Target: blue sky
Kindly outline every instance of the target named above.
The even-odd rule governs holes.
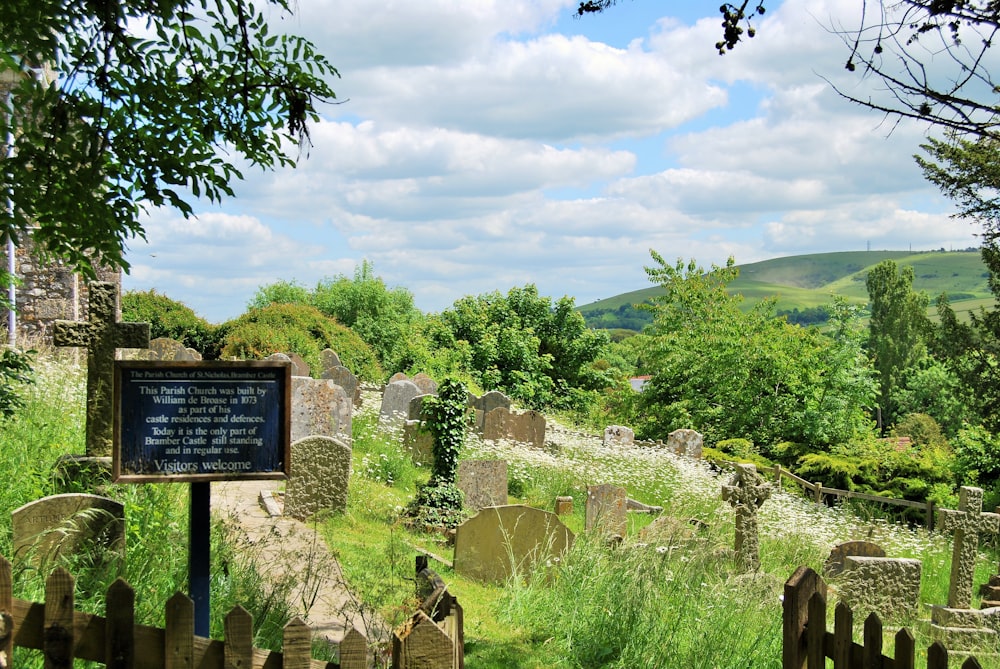
[[[408,288],[423,311],[441,311],[461,297],[535,283],[543,295],[575,297],[578,305],[644,287],[650,248],[669,258],[693,258],[705,266],[734,256],[738,264],[795,254],[845,250],[963,248],[976,245],[973,225],[949,218],[952,206],[924,181],[912,158],[928,129],[912,122],[897,125],[841,99],[826,80],[859,94],[879,94],[876,84],[844,70],[845,46],[828,28],[858,24],[857,0],[791,0],[771,2],[754,38],[723,57],[713,47],[721,37],[719,2],[624,0],[603,15],[574,18],[575,0],[399,0],[305,0],[291,17],[273,16],[272,27],[309,36],[342,73],[333,84],[342,104],[323,107],[323,120],[312,128],[313,145],[295,169],[247,173],[235,196],[219,205],[199,204],[191,221],[170,210],[155,210],[144,221],[149,242],[131,242],[126,289],[157,289],[216,323],[237,316],[260,285],[284,279],[312,287],[321,278],[351,273],[366,258],[389,285]]]

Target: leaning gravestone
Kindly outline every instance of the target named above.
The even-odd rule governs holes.
[[[882,547],[872,542],[860,540],[843,542],[833,548],[824,565],[824,576],[829,577],[837,576],[843,572],[847,557],[874,557],[883,558],[887,555]]]
[[[521,505],[485,507],[457,528],[455,540],[454,563],[456,573],[485,583],[501,583],[511,576],[513,568],[520,575],[530,575],[536,564],[547,559],[560,557],[572,544],[574,535],[554,513]]]
[[[587,498],[585,508],[585,527],[588,532],[596,531],[610,538],[624,538],[627,530],[627,496],[625,487],[603,484],[587,487]]]
[[[310,373],[308,365],[303,361],[301,357],[293,353],[282,353],[278,352],[263,359],[268,361],[287,362],[291,363],[292,370],[291,371],[292,376],[309,377]]]
[[[91,457],[106,457],[112,454],[114,409],[114,364],[117,348],[148,348],[150,328],[148,323],[130,323],[117,321],[117,291],[114,283],[94,282],[88,286],[88,322],[57,320],[54,325],[53,334],[54,345],[64,347],[87,347],[86,456]]]
[[[605,428],[603,442],[604,447],[608,448],[627,447],[634,445],[634,431],[629,427],[611,425]]]
[[[387,384],[384,391],[379,416],[379,425],[387,427],[398,427],[405,421],[409,413],[409,404],[412,399],[421,393],[419,387],[410,380],[399,380]]]
[[[351,438],[353,405],[343,389],[330,380],[314,379],[309,377],[293,376],[291,384],[291,442],[313,435],[333,437],[338,435]]]
[[[667,448],[676,455],[680,455],[698,459],[702,459],[703,447],[703,436],[695,430],[687,429],[679,429],[672,432],[668,435]]]
[[[722,489],[722,498],[734,507],[736,512],[735,549],[738,564],[747,571],[756,571],[760,567],[758,521],[758,508],[770,497],[771,488],[757,472],[754,464],[738,464],[734,476],[729,485],[724,485]]]
[[[61,555],[73,554],[93,546],[124,555],[125,539],[124,505],[117,501],[96,495],[68,493],[43,498],[25,505],[12,512],[13,551],[15,559],[24,559],[36,567],[49,564]]]
[[[537,448],[544,447],[545,427],[545,419],[543,415],[534,411],[530,411],[519,414],[514,413],[503,407],[498,407],[487,413],[484,419],[483,432],[483,440],[510,440],[531,445]]]
[[[352,399],[356,407],[360,404],[359,383],[358,378],[347,368],[343,366],[335,366],[324,371],[321,378],[331,380],[337,385],[343,388],[347,396]]]
[[[286,485],[284,514],[302,521],[321,510],[342,511],[346,509],[348,485],[351,472],[351,448],[341,440],[324,436],[310,436],[291,443],[290,473]]]
[[[466,508],[476,511],[488,506],[507,506],[508,471],[507,462],[503,460],[464,460],[459,462],[457,476],[457,486],[465,495],[465,504]]]

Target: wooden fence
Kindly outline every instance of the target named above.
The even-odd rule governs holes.
[[[27,602],[12,597],[12,571],[10,562],[0,555],[0,669],[12,669],[14,647],[38,649],[44,652],[46,669],[71,669],[75,658],[103,663],[114,669],[334,669],[339,665],[311,659],[311,628],[298,616],[284,627],[283,654],[253,648],[252,616],[240,607],[234,608],[225,618],[225,642],[194,635],[194,605],[190,598],[177,592],[166,604],[166,629],[135,624],[134,615],[135,594],[131,586],[119,578],[107,591],[105,617],[75,611],[74,595],[75,579],[62,567],[53,571],[46,582],[44,603]],[[367,669],[367,642],[359,632],[351,629],[340,645],[340,669]]]
[[[813,570],[804,566],[799,568],[784,585],[782,669],[825,669],[827,658],[832,659],[834,669],[915,669],[915,642],[912,633],[904,627],[895,636],[895,659],[883,654],[883,625],[874,612],[864,622],[863,645],[853,641],[853,614],[845,604],[839,603],[835,610],[834,632],[827,631],[827,587],[822,578]],[[948,669],[948,651],[941,642],[935,642],[927,650],[927,669]],[[981,665],[973,656],[960,665],[962,669],[980,669]]]
[[[780,489],[783,479],[791,480],[808,493],[815,503],[822,504],[824,496],[831,496],[868,501],[922,510],[925,514],[927,530],[932,530],[934,526],[935,505],[933,501],[919,502],[904,499],[890,498],[870,494],[827,487],[820,482],[810,482],[777,465],[773,467],[758,467],[759,472],[773,477]],[[722,461],[728,465],[735,466],[736,462]]]

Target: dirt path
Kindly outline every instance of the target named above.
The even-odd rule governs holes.
[[[217,517],[235,523],[245,535],[243,550],[256,552],[257,563],[272,583],[290,582],[292,586],[289,598],[294,614],[302,616],[313,628],[314,638],[323,638],[332,643],[338,643],[351,625],[364,635],[367,624],[357,612],[358,607],[345,586],[339,563],[329,551],[324,541],[310,525],[287,517],[271,515],[261,503],[262,490],[267,496],[278,488],[278,483],[269,481],[214,482],[211,487],[212,513]]]

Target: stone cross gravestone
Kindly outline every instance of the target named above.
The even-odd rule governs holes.
[[[521,576],[530,575],[538,561],[560,557],[571,545],[574,538],[573,534],[554,513],[522,505],[485,507],[457,528],[455,541],[454,570],[461,575],[487,583],[499,583],[505,581],[514,569]]]
[[[112,452],[113,434],[113,401],[114,362],[117,348],[147,348],[150,340],[150,327],[148,323],[117,322],[117,298],[115,284],[103,282],[94,282],[89,285],[89,313],[87,322],[57,320],[54,325],[53,336],[55,346],[87,348],[86,454],[91,457],[110,456]]]
[[[627,530],[627,501],[626,488],[619,486],[604,484],[587,487],[587,498],[585,508],[585,527],[588,532],[595,530],[611,538],[624,538]]]
[[[466,508],[476,511],[489,506],[507,506],[508,470],[507,462],[503,460],[464,460],[459,462],[457,476],[457,486],[465,495],[465,504]]]
[[[351,471],[351,447],[341,440],[324,436],[310,436],[291,443],[290,473],[286,486],[284,514],[299,520],[303,520],[323,509],[342,511],[347,507],[348,484]]]
[[[729,485],[723,486],[722,498],[735,507],[736,515],[735,544],[737,563],[750,572],[760,568],[759,549],[759,541],[757,515],[759,507],[768,499],[771,493],[771,488],[757,472],[754,464],[738,464],[735,474]]]
[[[948,600],[948,607],[966,609],[971,606],[974,570],[980,535],[987,534],[997,534],[1000,529],[1000,515],[994,513],[982,512],[983,492],[981,488],[963,486],[960,490],[959,510],[939,510],[937,525],[940,531],[955,533]]]
[[[49,565],[61,555],[72,554],[91,546],[98,546],[102,549],[123,555],[125,542],[124,504],[108,498],[89,494],[68,493],[43,498],[29,503],[12,512],[11,520],[14,558],[26,560],[35,567]]]

